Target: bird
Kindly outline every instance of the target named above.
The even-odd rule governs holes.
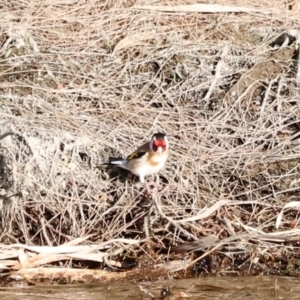
[[[163,169],[169,156],[170,151],[169,148],[169,142],[166,134],[158,132],[153,135],[150,141],[149,141],[137,148],[138,149],[126,157],[126,159],[120,158],[109,158],[109,160],[105,165],[117,166],[117,167],[128,170],[133,174],[139,177],[140,183],[145,183],[145,177],[156,174],[162,169]],[[148,186],[146,185],[148,191]]]

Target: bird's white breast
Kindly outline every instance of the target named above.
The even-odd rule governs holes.
[[[147,176],[152,175],[159,172],[164,166],[164,162],[159,162],[161,163],[158,163],[154,165],[147,164],[145,167],[144,174],[144,176]]]

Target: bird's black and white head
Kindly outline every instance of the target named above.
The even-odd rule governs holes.
[[[167,150],[169,149],[169,143],[168,139],[166,135],[162,133],[155,133],[152,137],[150,143],[150,147],[151,151],[161,154]]]

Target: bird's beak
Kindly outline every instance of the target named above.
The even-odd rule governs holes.
[[[157,153],[162,154],[163,150],[163,148],[159,146],[157,149]]]

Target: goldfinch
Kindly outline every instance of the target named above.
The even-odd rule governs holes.
[[[166,135],[162,133],[155,133],[152,137],[150,141],[146,143],[141,146],[135,151],[129,155],[126,159],[118,158],[110,158],[108,163],[104,163],[107,165],[114,165],[121,168],[128,170],[135,175],[138,176],[141,183],[145,183],[145,176],[149,176],[159,172],[165,165],[166,162],[169,155],[169,143],[168,139]]]

